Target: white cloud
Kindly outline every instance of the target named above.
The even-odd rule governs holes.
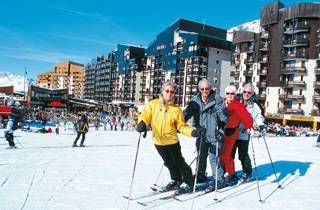
[[[11,48],[10,50],[8,47],[6,52],[0,52],[0,57],[6,57],[20,59],[30,60],[46,62],[51,63],[55,63],[70,60],[86,64],[85,63],[89,62],[91,58],[89,56],[75,55],[57,52],[50,52],[42,50],[22,49]]]

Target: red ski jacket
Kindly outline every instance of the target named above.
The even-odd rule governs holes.
[[[228,115],[229,117],[226,126],[226,128],[234,128],[239,127],[239,126],[241,122],[244,126],[244,127],[248,129],[253,127],[252,117],[242,103],[240,103],[237,99],[233,99],[227,106]]]

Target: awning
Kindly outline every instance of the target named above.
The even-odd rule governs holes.
[[[66,105],[58,101],[54,101],[50,103],[46,106],[53,107],[63,107]]]

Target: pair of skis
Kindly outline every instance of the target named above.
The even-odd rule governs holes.
[[[214,189],[210,190],[205,189],[210,183],[206,183],[200,185],[196,187],[195,195],[192,194],[192,191],[187,193],[179,193],[175,190],[163,191],[160,187],[156,185],[151,187],[152,192],[145,194],[144,194],[129,198],[128,196],[122,196],[125,198],[131,201],[135,201],[140,205],[144,206],[145,207],[154,207],[174,200],[178,201],[183,202],[193,199],[193,195],[195,199],[196,198],[203,196],[210,193],[214,192]],[[229,186],[221,189],[218,191],[221,193],[225,192],[240,186],[245,183],[250,182],[253,180],[249,180],[249,181],[239,184],[233,186]],[[156,196],[162,194],[166,194],[163,196],[154,198],[150,200],[142,201],[143,199],[147,199],[147,198]]]

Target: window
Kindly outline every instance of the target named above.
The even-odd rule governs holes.
[[[220,63],[219,60],[216,60],[216,64],[219,64]]]
[[[221,52],[217,51],[217,55],[218,54]]]

